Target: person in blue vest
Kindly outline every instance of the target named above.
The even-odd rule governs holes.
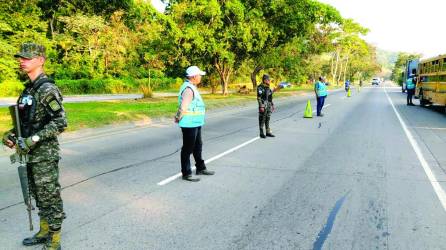
[[[412,101],[413,96],[415,93],[416,81],[416,77],[415,75],[411,75],[406,81],[407,99],[407,105],[410,106],[415,106]]]
[[[345,90],[347,93],[350,88],[350,82],[348,79],[345,83]]]
[[[199,181],[200,178],[192,176],[192,172],[190,160],[190,155],[193,154],[196,165],[196,175],[212,175],[216,173],[206,169],[205,163],[202,157],[202,142],[201,129],[205,122],[205,105],[197,87],[200,84],[202,76],[207,74],[196,66],[192,66],[186,69],[186,79],[180,88],[178,99],[179,108],[175,117],[175,122],[178,123],[182,131],[183,139],[183,145],[181,151],[181,169],[183,181],[184,180],[195,182]]]
[[[322,109],[324,105],[325,100],[327,96],[327,88],[325,82],[325,78],[321,76],[320,78],[319,76],[319,81],[316,82],[314,86],[314,90],[316,95],[317,103],[317,116],[323,117]]]

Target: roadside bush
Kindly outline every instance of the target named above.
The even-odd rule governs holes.
[[[131,83],[131,81],[119,79],[107,79],[105,84],[106,86],[106,93],[116,94],[123,93],[128,93],[133,92],[131,91],[135,89],[135,85]]]
[[[6,80],[1,83],[0,84],[0,96],[5,97],[12,96],[16,97],[17,96],[21,93],[24,88],[24,85],[20,82],[16,80]]]
[[[143,98],[152,98],[153,96],[153,92],[151,87],[149,86],[144,85],[140,85],[140,91],[142,92],[143,96]]]
[[[163,90],[176,89],[182,84],[182,79],[168,78],[165,77],[159,78],[150,79],[150,85],[148,78],[138,79],[129,78],[117,79],[114,78],[110,79],[89,79],[69,80],[61,79],[56,81],[57,86],[59,87],[63,94],[114,94],[138,92],[147,92],[149,87],[150,91],[157,90]]]
[[[56,84],[60,89],[63,94],[96,94],[105,93],[107,89],[106,90],[106,85],[105,80],[83,79],[79,79],[81,80],[56,80]]]

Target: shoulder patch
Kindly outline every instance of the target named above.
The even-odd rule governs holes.
[[[62,109],[61,105],[59,103],[56,99],[54,99],[50,101],[48,106],[49,106],[50,109],[54,112],[56,112]]]

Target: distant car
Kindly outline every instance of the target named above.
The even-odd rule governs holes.
[[[405,93],[406,91],[406,83],[403,81],[401,85],[402,89],[402,92]]]
[[[291,83],[287,82],[281,82],[280,84],[279,82],[279,87],[282,88],[290,88],[292,86]]]
[[[372,81],[372,85],[379,85],[380,83],[380,79],[378,78],[373,78]]]

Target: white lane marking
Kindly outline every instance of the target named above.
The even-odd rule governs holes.
[[[446,130],[446,128],[438,127],[413,127],[411,128],[419,129],[434,130]]]
[[[209,159],[205,161],[205,164],[207,164],[220,158],[237,150],[247,145],[248,145],[257,140],[261,138],[260,137],[256,137],[252,139],[243,143],[224,152]],[[182,173],[178,173],[158,183],[157,184],[157,185],[162,186],[167,184],[182,176]],[[193,171],[197,168],[193,167],[192,166],[192,171]]]
[[[323,109],[325,108],[329,108],[327,107],[331,106],[331,104],[328,104],[324,106]],[[313,113],[316,113],[317,111],[318,110],[314,110]]]
[[[418,158],[431,184],[434,190],[444,209],[446,212],[446,194],[444,190],[439,183],[432,170],[423,155],[419,146],[417,142],[414,138],[412,134],[407,127],[393,103],[387,92],[386,88],[384,88],[384,91],[403,129],[408,139]]]

